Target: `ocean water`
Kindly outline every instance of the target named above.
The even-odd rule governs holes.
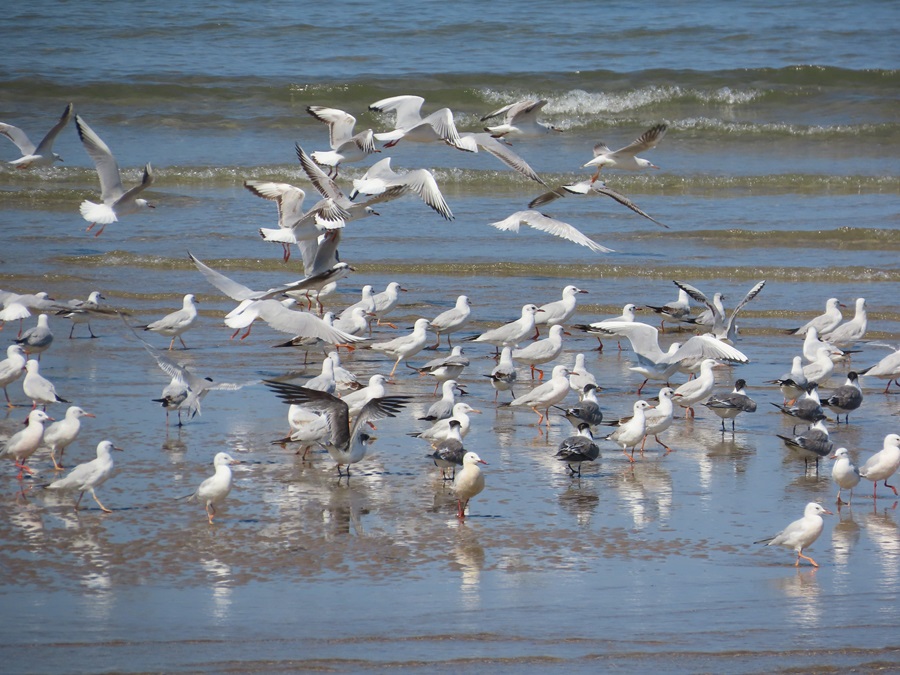
[[[587,178],[594,143],[624,146],[653,124],[667,123],[666,138],[645,156],[662,168],[642,173],[604,173],[604,179],[669,228],[659,228],[608,199],[568,197],[544,208],[615,251],[604,255],[526,228],[518,236],[489,227],[546,190],[486,154],[404,142],[340,173],[343,185],[389,154],[396,169],[430,168],[456,217],[447,223],[412,196],[379,206],[381,215],[347,225],[340,256],[357,268],[328,304],[336,309],[355,301],[362,285],[399,281],[409,290],[395,316],[398,332],[380,326],[373,339],[386,339],[450,306],[461,292],[474,301],[469,335],[515,318],[522,304],[554,301],[569,282],[586,289],[573,324],[616,315],[627,302],[661,304],[675,298],[674,278],[726,296],[731,308],[757,280],[767,286],[742,312],[740,348],[752,363],[718,373],[720,390],[743,376],[760,408],[725,435],[704,408],[666,433],[672,455],[649,449],[633,467],[609,441],[598,464],[573,481],[552,456],[571,428],[561,417],[539,434],[533,413],[500,408],[484,376],[494,365],[489,348],[467,347],[472,364],[461,377],[479,414],[465,443],[488,461],[486,489],[459,524],[452,495],[424,458],[428,446],[408,436],[431,401],[432,385],[401,366],[393,392],[414,395],[408,413],[379,423],[374,448],[349,481],[339,481],[326,454],[305,462],[271,442],[286,431],[285,408],[261,385],[207,396],[201,415],[178,430],[152,402],[169,380],[117,319],[92,322],[97,340],[51,316],[56,341],[41,366],[65,397],[95,414],[65,457],[85,462],[103,437],[125,447],[115,476],[97,492],[114,513],[104,516],[86,496],[82,513],[34,487],[52,474],[46,452],[33,459],[42,476],[20,486],[10,465],[0,479],[1,657],[19,672],[358,670],[393,667],[410,670],[742,672],[819,671],[829,668],[896,669],[900,547],[896,499],[863,480],[850,507],[835,510],[829,463],[807,470],[777,439],[792,427],[770,404],[783,400],[769,381],[786,371],[800,343],[782,332],[821,312],[828,297],[868,299],[870,340],[830,381],[837,387],[848,368],[869,366],[888,352],[874,342],[900,342],[900,188],[896,3],[510,3],[249,3],[153,3],[41,3],[7,8],[1,28],[0,121],[20,126],[37,141],[69,102],[114,150],[128,186],[152,163],[154,211],[125,217],[98,237],[86,232],[77,205],[98,195],[96,173],[71,124],[53,146],[65,162],[33,173],[0,164],[0,288],[70,299],[101,289],[108,302],[147,322],[177,307],[184,292],[199,295],[203,318],[174,357],[219,381],[251,381],[299,370],[317,374],[322,355],[269,348],[285,337],[261,326],[240,343],[220,321],[234,305],[205,283],[186,257],[188,251],[252,288],[268,288],[302,274],[256,231],[276,224],[275,207],[243,189],[248,178],[292,182],[313,194],[293,151],[326,149],[327,129],[304,112],[307,105],[332,105],[355,114],[358,129],[386,130],[392,120],[367,106],[388,95],[419,94],[426,112],[450,106],[461,130],[481,130],[481,115],[527,95],[549,99],[543,116],[563,133],[512,143],[550,187]],[[610,419],[630,410],[640,379],[629,371],[631,351],[572,330],[560,363],[586,352]],[[860,463],[899,427],[897,396],[866,379],[864,406],[832,434]],[[812,499],[836,511],[810,553],[822,567],[794,569],[792,553],[751,546],[798,516]],[[245,461],[214,528],[199,506],[174,499],[193,491],[221,449]],[[358,350],[343,360],[362,379],[392,366],[374,351]],[[16,407],[0,421],[0,438],[16,432],[27,409]],[[16,147],[0,138],[0,161],[16,159]],[[19,382],[9,395],[24,404]]]

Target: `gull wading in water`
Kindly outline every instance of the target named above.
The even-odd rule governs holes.
[[[558,365],[553,368],[551,379],[505,405],[511,407],[528,407],[540,417],[537,423],[539,430],[542,423],[546,421],[546,425],[549,430],[550,424],[549,409],[562,401],[569,392],[568,369],[562,365]]]
[[[206,478],[199,486],[196,491],[187,497],[188,501],[195,500],[204,503],[209,524],[213,524],[214,517],[216,513],[215,505],[223,502],[230,492],[232,487],[232,473],[231,466],[242,463],[225,452],[220,452],[215,455],[213,462],[215,472],[213,476]]]
[[[898,492],[895,486],[888,484],[887,480],[900,468],[900,434],[889,434],[884,439],[882,450],[872,456],[860,467],[859,472],[861,476],[873,482],[873,499],[877,499],[877,487],[878,481],[884,481],[884,486],[891,489],[896,497]]]
[[[430,322],[430,327],[437,335],[437,342],[428,349],[437,349],[440,345],[442,335],[447,335],[448,346],[452,348],[450,334],[456,332],[462,328],[469,322],[471,315],[471,310],[469,300],[466,295],[459,295],[454,307],[439,314]]]
[[[465,511],[470,499],[483,491],[485,484],[484,476],[478,464],[488,464],[473,452],[467,452],[463,458],[463,468],[455,476],[453,483],[453,489],[458,501],[458,509],[457,516],[460,520],[465,518]]]
[[[566,408],[558,406],[553,406],[562,411],[564,415],[571,424],[577,428],[583,423],[591,425],[598,425],[602,423],[603,415],[597,398],[595,393],[598,388],[596,384],[588,383],[583,388],[581,400],[573,406]],[[569,377],[571,389],[571,373]]]
[[[137,196],[153,183],[152,167],[149,163],[145,165],[141,183],[126,191],[122,185],[119,167],[110,149],[100,138],[79,116],[75,114],[75,121],[79,136],[87,152],[94,162],[100,182],[102,203],[94,203],[86,200],[81,203],[80,208],[81,215],[89,224],[88,231],[98,224],[102,225],[94,236],[99,236],[108,224],[115,222],[122,216],[140,211],[145,208],[154,208],[153,204]]]
[[[820,335],[827,333],[833,330],[840,324],[843,319],[841,308],[846,306],[839,302],[838,298],[829,298],[826,303],[826,308],[824,313],[817,316],[805,324],[797,328],[789,329],[785,331],[788,335],[805,336],[809,328],[815,328]]]
[[[50,427],[46,428],[43,435],[43,444],[50,448],[50,455],[55,469],[60,470],[64,468],[61,463],[62,457],[65,450],[76,438],[80,431],[82,417],[94,418],[96,416],[76,406],[71,406],[67,409],[64,419],[53,423]]]
[[[634,459],[634,448],[646,437],[646,411],[652,407],[646,400],[638,400],[633,405],[633,413],[631,417],[621,423],[617,429],[605,438],[621,445],[623,454],[633,463]],[[626,452],[631,447],[631,453]]]
[[[745,392],[746,383],[745,379],[738,379],[735,383],[733,391],[729,393],[722,393],[714,394],[703,404],[721,418],[722,431],[725,432],[725,420],[730,418],[733,432],[735,428],[735,419],[739,414],[744,412],[751,413],[757,411],[757,405]]]
[[[510,391],[514,399],[515,397],[513,386],[517,379],[517,373],[515,365],[512,359],[512,348],[508,346],[504,346],[501,351],[498,363],[493,369],[490,375],[483,375],[490,379],[492,386],[495,390],[495,403],[500,391]]]
[[[0,135],[5,136],[16,145],[22,154],[21,158],[8,162],[18,170],[51,166],[56,162],[62,162],[63,158],[51,150],[57,136],[68,123],[72,115],[73,109],[73,104],[69,102],[58,121],[47,133],[37,146],[32,143],[26,133],[21,129],[10,124],[0,123]]]
[[[49,380],[41,375],[39,371],[40,366],[38,361],[34,359],[29,359],[25,365],[26,374],[23,380],[23,391],[26,397],[32,400],[34,409],[39,405],[45,406],[57,402],[69,403],[69,401],[60,397],[57,393],[54,384]]]
[[[561,442],[555,455],[558,460],[566,463],[567,469],[572,476],[581,476],[582,463],[586,461],[593,462],[599,457],[600,451],[595,442],[588,423],[583,422],[578,425],[578,434],[568,437]]]
[[[855,466],[851,460],[847,448],[842,447],[835,450],[833,454],[829,455],[829,459],[833,459],[832,479],[839,488],[836,499],[838,505],[845,504],[850,505],[853,494],[853,490],[859,483],[861,478],[858,467]],[[846,502],[841,501],[841,492],[845,489],[850,489],[850,499]]]
[[[7,386],[19,379],[24,371],[27,358],[22,347],[16,343],[7,347],[7,358],[0,362],[0,385],[3,389],[8,408],[15,407],[9,397]]]
[[[513,347],[530,335],[535,328],[535,315],[542,311],[536,305],[528,304],[522,307],[520,318],[514,321],[484,332],[477,336],[466,337],[464,341],[482,342],[494,345],[498,348],[503,347]]]
[[[396,358],[394,365],[388,377],[389,379],[393,377],[400,362],[424,349],[428,341],[427,331],[429,324],[428,319],[420,318],[415,321],[413,332],[386,342],[372,344],[370,348]]]
[[[115,446],[108,439],[99,443],[96,451],[97,457],[91,461],[77,465],[64,477],[45,486],[46,489],[65,491],[76,490],[80,492],[74,506],[76,513],[85,492],[89,492],[102,511],[106,513],[112,513],[112,511],[104,506],[95,493],[95,489],[104,483],[112,473],[114,466],[112,451],[122,451],[122,449]]]
[[[754,542],[756,544],[764,543],[768,546],[779,545],[793,550],[798,554],[794,566],[799,566],[801,558],[810,562],[815,568],[819,565],[810,557],[803,554],[803,550],[812,545],[819,537],[824,527],[823,514],[834,515],[818,503],[810,502],[805,508],[803,517],[791,523],[777,535]]]
[[[634,171],[646,168],[660,168],[647,160],[636,156],[640,152],[654,148],[664,136],[667,130],[667,125],[659,124],[649,129],[629,145],[614,151],[602,142],[595,145],[593,149],[594,158],[582,166],[587,167],[596,167],[597,171],[591,180],[596,181],[599,177],[601,170],[605,168]]]
[[[883,393],[888,393],[892,382],[900,383],[900,349],[879,343],[869,343],[873,346],[886,346],[894,351],[882,359],[875,365],[859,371],[859,375],[867,377],[874,377],[887,380],[887,383]]]
[[[181,335],[194,325],[198,315],[195,304],[196,302],[194,294],[186,294],[183,298],[183,305],[181,309],[171,313],[156,321],[137,327],[147,331],[152,331],[172,338],[168,349],[173,350],[176,337],[180,340],[183,347],[188,349]]]
[[[53,421],[46,413],[40,410],[32,410],[26,419],[26,427],[7,439],[0,451],[0,457],[11,456],[15,461],[15,466],[19,469],[18,480],[22,479],[24,471],[32,474],[36,473],[24,463],[38,448],[41,444],[44,432],[44,422]]]
[[[562,291],[562,299],[547,303],[538,308],[542,311],[535,318],[535,332],[534,339],[539,338],[539,326],[544,325],[551,326],[563,324],[569,320],[575,312],[578,294],[586,294],[589,292],[572,285],[567,285]]]

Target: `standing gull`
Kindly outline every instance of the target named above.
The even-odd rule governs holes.
[[[47,133],[37,146],[32,143],[26,133],[19,128],[5,123],[0,123],[0,135],[5,136],[16,145],[22,154],[21,158],[8,162],[19,170],[51,166],[57,161],[62,162],[63,158],[51,150],[57,136],[68,123],[72,115],[73,109],[73,104],[69,102],[58,121]]]
[[[203,480],[195,492],[189,496],[187,500],[195,500],[204,503],[209,524],[213,524],[213,520],[216,513],[215,505],[221,503],[231,491],[232,485],[232,473],[231,466],[242,463],[224,452],[220,452],[215,455],[213,462],[215,471],[214,475]]]
[[[553,361],[562,353],[563,345],[562,337],[564,330],[562,325],[557,324],[552,326],[546,339],[535,341],[522,348],[513,350],[512,355],[513,359],[530,366],[532,380],[536,370],[539,375],[539,379],[543,379],[544,371],[536,366]]]
[[[499,347],[513,347],[532,333],[535,327],[535,314],[541,311],[536,305],[527,304],[522,307],[520,319],[487,331],[477,336],[465,338],[466,341],[483,342]]]
[[[678,288],[679,294],[677,300],[667,303],[661,306],[644,305],[649,309],[662,316],[659,332],[664,332],[664,325],[666,320],[673,321],[677,323],[688,322],[691,312],[690,297],[684,289]]]
[[[435,444],[449,437],[450,433],[451,420],[457,420],[460,424],[459,432],[462,438],[467,435],[470,427],[471,421],[469,417],[469,413],[481,414],[481,411],[473,408],[468,404],[464,402],[458,402],[454,404],[451,417],[436,421],[430,428],[422,432],[409,433],[410,436],[427,440]]]
[[[55,422],[44,431],[43,443],[50,448],[50,455],[55,469],[59,470],[64,468],[61,462],[64,451],[76,438],[80,431],[81,423],[81,418],[86,417],[94,418],[96,416],[76,406],[70,406],[67,410],[65,416],[62,420]]]
[[[848,423],[849,413],[857,409],[861,406],[863,399],[863,394],[858,382],[858,374],[854,371],[850,371],[844,384],[835,389],[834,392],[823,401],[822,405],[829,408],[836,413],[838,425],[840,422],[840,415],[845,414],[845,423]]]
[[[796,399],[805,392],[809,384],[803,371],[801,356],[794,356],[792,362],[792,367],[790,371],[779,378],[774,380],[766,381],[767,384],[778,384],[782,393],[784,406],[793,404]]]
[[[114,468],[114,463],[111,451],[116,450],[121,451],[122,449],[114,446],[112,442],[105,440],[99,443],[96,451],[97,457],[91,461],[77,465],[64,477],[49,484],[45,488],[64,491],[75,490],[81,492],[73,507],[76,513],[86,490],[90,492],[93,499],[105,513],[112,513],[112,511],[104,506],[96,495],[95,490],[109,478]]]
[[[41,375],[39,371],[39,362],[34,359],[29,359],[25,366],[26,374],[23,380],[23,390],[26,397],[32,400],[34,408],[40,405],[44,406],[58,402],[69,403],[66,399],[59,397],[52,382]]]
[[[398,337],[386,342],[372,344],[371,348],[397,358],[388,377],[392,378],[400,362],[424,349],[428,341],[427,332],[429,321],[423,318],[416,320],[412,333]]]
[[[38,448],[41,444],[44,432],[44,422],[53,421],[46,413],[40,410],[32,410],[26,420],[26,427],[7,439],[0,452],[0,457],[9,456],[14,458],[16,467],[19,471],[17,479],[21,480],[25,470],[30,474],[36,473],[24,463]]]
[[[456,392],[458,385],[455,380],[451,379],[443,382],[442,389],[442,398],[431,405],[424,416],[417,419],[421,421],[429,421],[433,422],[445,419],[451,417],[456,400]]]
[[[431,320],[430,325],[431,330],[437,334],[437,343],[428,349],[435,349],[439,347],[442,335],[447,335],[448,346],[452,347],[450,334],[459,330],[465,326],[470,320],[471,312],[469,300],[466,295],[458,295],[454,308],[444,311]]]
[[[877,499],[877,482],[883,479],[885,487],[891,488],[894,494],[898,494],[896,487],[891,485],[886,481],[900,468],[900,434],[889,434],[884,438],[883,449],[869,458],[859,470],[860,476],[873,481],[873,499]]]
[[[73,338],[75,326],[79,324],[87,324],[91,338],[98,337],[93,333],[90,323],[91,318],[100,314],[114,315],[116,310],[108,309],[101,310],[100,305],[100,301],[105,299],[98,290],[90,293],[86,301],[74,300],[70,301],[68,308],[59,310],[56,314],[63,317],[71,320],[72,324],[69,335],[69,339]]]
[[[441,471],[443,480],[451,480],[455,478],[457,466],[463,466],[463,458],[466,453],[460,432],[461,422],[452,418],[449,422],[449,433],[447,438],[441,441],[434,447],[433,452],[427,455]],[[446,469],[452,469],[451,477],[446,475]]]
[[[633,405],[633,415],[626,421],[621,423],[619,427],[605,438],[622,446],[623,452],[630,462],[634,463],[634,448],[646,437],[646,411],[652,407],[646,400],[638,400]],[[631,447],[631,453],[626,452]]]
[[[875,365],[859,371],[860,376],[873,377],[887,380],[887,384],[884,390],[885,394],[889,393],[889,389],[892,381],[900,384],[900,348],[895,348],[891,347],[894,351],[882,359]],[[878,343],[871,343],[872,346],[885,346]]]
[[[844,307],[837,298],[829,298],[826,303],[826,308],[824,313],[814,318],[798,328],[789,329],[785,331],[788,335],[805,336],[808,328],[816,328],[818,334],[825,334],[835,329],[843,319],[840,307]]]
[[[36,355],[40,360],[40,354],[49,349],[54,339],[54,337],[49,327],[49,320],[47,314],[40,314],[38,317],[37,325],[24,332],[21,337],[16,338],[15,342],[23,347],[27,355]]]
[[[847,448],[842,447],[837,449],[829,458],[835,460],[832,471],[832,479],[839,488],[836,499],[838,505],[845,503],[849,506],[852,500],[853,490],[860,481],[860,475],[858,467],[855,466],[851,460]],[[850,489],[850,499],[846,502],[841,501],[841,493],[843,489]]]
[[[721,418],[722,431],[725,432],[725,420],[730,418],[733,432],[735,429],[735,419],[739,414],[744,412],[751,413],[756,411],[757,405],[745,392],[746,383],[744,379],[738,379],[735,383],[733,391],[729,393],[722,393],[714,394],[703,404]]]
[[[685,417],[689,416],[694,417],[693,405],[702,401],[710,395],[715,385],[715,376],[712,369],[719,364],[713,359],[704,359],[700,365],[700,373],[696,378],[681,385],[675,389],[675,394],[679,395],[678,404],[685,409]],[[724,429],[724,417],[722,421]]]
[[[818,420],[811,425],[809,429],[800,435],[792,437],[777,435],[788,448],[804,459],[805,467],[808,467],[808,459],[814,459],[817,471],[819,459],[827,457],[833,448],[833,444],[823,420]]]
[[[7,387],[20,378],[23,371],[24,371],[27,358],[24,351],[21,346],[17,344],[12,344],[7,349],[7,358],[0,362],[0,385],[3,389],[7,404],[9,408],[15,407],[9,397]]]
[[[568,369],[564,366],[558,365],[553,368],[551,379],[540,385],[529,392],[515,399],[507,405],[511,407],[527,407],[534,411],[539,417],[537,424],[539,429],[544,420],[549,430],[550,424],[549,409],[562,401],[569,392]]]
[[[483,491],[485,483],[484,477],[478,464],[488,464],[473,452],[467,452],[463,458],[463,469],[454,477],[453,490],[458,500],[458,511],[457,516],[460,520],[465,518],[465,510],[471,498],[478,495]]]
[[[514,399],[515,397],[513,386],[517,379],[517,373],[515,365],[512,359],[512,347],[504,346],[501,351],[498,364],[493,369],[490,375],[484,375],[491,380],[492,387],[495,389],[495,403],[500,391],[510,391]]]
[[[146,331],[151,331],[172,338],[168,349],[173,350],[175,339],[178,338],[185,349],[187,348],[181,335],[194,325],[198,316],[194,294],[186,294],[183,298],[183,305],[181,309],[171,313],[158,320],[139,327]]]
[[[577,404],[567,408],[562,408],[558,406],[553,406],[563,411],[563,414],[572,425],[577,428],[583,423],[593,426],[601,424],[603,420],[603,414],[595,393],[598,389],[595,384],[587,383],[583,389],[581,399]],[[569,378],[571,382],[571,373]]]
[[[407,364],[408,367],[414,369],[421,375],[430,375],[436,379],[435,390],[435,394],[437,391],[437,387],[449,380],[454,380],[460,376],[464,368],[469,365],[469,359],[462,355],[462,348],[458,345],[453,347],[450,354],[446,356],[430,360],[421,367],[414,367]]]
[[[815,568],[819,565],[810,557],[803,554],[803,550],[813,544],[818,538],[824,527],[824,521],[820,515],[825,514],[832,515],[832,513],[817,503],[811,502],[806,505],[803,517],[791,523],[783,530],[774,536],[754,542],[755,544],[764,543],[768,546],[777,545],[792,549],[797,552],[797,558],[794,565],[798,567],[801,558],[809,561]]]
[[[838,346],[849,346],[863,339],[867,329],[867,319],[866,302],[864,298],[857,298],[855,306],[855,315],[851,320],[841,325],[829,332],[821,334],[824,339]]]
[[[581,467],[583,462],[588,461],[593,462],[599,457],[600,451],[594,440],[589,424],[582,422],[578,427],[578,434],[568,437],[561,442],[555,456],[560,461],[565,462],[568,470],[572,476],[581,476]]]
[[[575,312],[577,301],[577,295],[588,292],[573,285],[568,285],[562,291],[562,296],[561,300],[556,301],[544,304],[538,308],[543,311],[535,317],[535,339],[539,338],[539,326],[544,325],[550,326],[561,325],[567,322]]]

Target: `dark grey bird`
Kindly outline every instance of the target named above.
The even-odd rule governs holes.
[[[816,383],[810,383],[805,394],[798,399],[793,405],[781,405],[774,403],[771,404],[778,408],[781,412],[804,422],[813,423],[827,418],[823,409],[818,395]],[[792,433],[796,433],[797,422],[794,426]]]
[[[555,456],[558,460],[566,463],[568,471],[574,476],[581,476],[581,466],[584,461],[593,462],[600,456],[600,449],[595,443],[588,423],[583,422],[578,425],[578,434],[568,437],[561,442],[558,451]]]
[[[863,394],[858,382],[858,375],[855,371],[848,372],[847,381],[832,392],[832,394],[823,401],[823,405],[836,413],[837,419],[837,423],[840,424],[840,415],[845,414],[845,423],[848,423],[849,412],[856,410],[861,406],[863,399]]]
[[[703,404],[721,418],[722,432],[726,431],[725,420],[730,418],[733,432],[735,429],[735,417],[744,412],[751,413],[756,411],[758,405],[745,392],[746,383],[744,379],[738,379],[735,383],[733,391],[728,393],[720,393],[714,394]]]
[[[591,426],[601,425],[603,419],[603,415],[595,393],[598,387],[591,383],[584,385],[582,400],[576,404],[568,408],[564,408],[559,406],[553,406],[557,409],[563,411],[564,415],[575,428],[580,428],[580,423],[586,423]]]
[[[792,367],[790,371],[784,374],[779,378],[774,380],[766,381],[765,384],[777,384],[780,388],[783,395],[785,405],[793,404],[799,396],[803,394],[808,386],[808,381],[803,371],[801,356],[794,356],[792,363]]]
[[[456,466],[463,466],[463,458],[466,453],[461,436],[461,424],[459,420],[449,419],[450,426],[449,437],[437,444],[433,452],[425,456],[431,458],[436,466],[441,469],[442,479],[446,481],[455,479]],[[449,477],[445,471],[450,468],[452,472]]]
[[[375,439],[360,430],[363,425],[374,420],[395,416],[407,403],[413,397],[407,396],[388,396],[369,400],[362,408],[351,426],[349,408],[346,402],[328,393],[284,382],[277,382],[266,380],[265,384],[284,402],[293,405],[302,405],[325,416],[329,429],[329,436],[322,445],[336,462],[339,476],[345,475],[341,470],[342,465],[347,465],[347,477],[350,475],[349,465],[361,461],[366,455],[368,442]]]
[[[808,466],[809,459],[815,459],[816,469],[818,471],[818,459],[827,457],[831,452],[833,444],[829,437],[829,433],[823,420],[818,420],[806,431],[800,435],[791,437],[778,435],[788,448],[804,459],[805,466]]]

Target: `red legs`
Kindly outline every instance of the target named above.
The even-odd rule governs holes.
[[[623,448],[623,453],[629,460],[632,464],[635,462],[633,455],[634,453],[634,449],[632,446],[632,451],[630,454],[625,450],[627,449]]]
[[[338,350],[343,347],[344,348],[351,352],[357,349],[353,346],[349,344],[341,343],[337,343],[334,345],[336,350]]]
[[[595,173],[591,179],[591,185],[599,179],[602,167],[598,169],[596,173]]]
[[[537,369],[535,365],[531,365],[531,379],[534,380],[534,374],[536,370],[539,374],[539,380],[543,380],[544,375],[544,371],[538,368]]]
[[[803,555],[802,552],[798,552],[798,557],[795,562],[795,566],[799,566],[800,560],[802,558],[810,562],[814,567],[818,568],[819,566],[811,557]]]
[[[654,437],[657,443],[662,446],[666,450],[665,455],[667,455],[672,452],[671,448],[665,444],[655,435]]]
[[[22,462],[16,458],[15,464],[16,468],[19,468],[19,473],[17,477],[17,480],[21,481],[23,477],[23,472],[25,471],[34,476],[36,472]]]
[[[465,519],[465,509],[468,503],[468,499],[464,504],[461,500],[458,500],[458,507],[457,518],[463,520]]]
[[[885,485],[883,486],[890,488],[897,497],[898,494],[898,490],[894,486],[887,483],[887,479],[885,479],[883,484]]]
[[[181,342],[182,346],[184,349],[188,349],[187,346],[181,337],[182,336],[178,336],[179,341]],[[174,343],[174,338],[173,341]]]
[[[212,526],[215,515],[215,509],[212,503],[208,503],[206,507],[208,518],[209,524]]]
[[[604,346],[602,341],[599,337],[597,338],[598,342],[598,347],[594,350],[601,353],[603,352]]]
[[[639,387],[636,393],[639,397],[644,386],[648,383],[649,379],[650,378],[646,379],[645,379]]]
[[[103,224],[98,231],[94,233],[94,237],[99,237],[101,235],[105,228],[106,224]],[[86,228],[85,232],[89,232],[98,224],[96,223],[92,223]]]
[[[283,251],[283,262],[286,263],[289,261],[291,255],[290,244],[286,243],[282,243]]]
[[[242,341],[251,334],[252,327],[252,322],[247,328],[246,332],[238,339]],[[234,339],[237,336],[241,329],[239,328],[231,335],[230,339]]]
[[[533,337],[532,338],[533,340],[537,340],[540,336],[539,328],[536,324],[535,327],[535,333]]]
[[[537,414],[539,415],[539,419],[537,424],[539,429],[546,416],[535,407],[530,408]],[[547,425],[549,429],[549,412],[548,410]]]

